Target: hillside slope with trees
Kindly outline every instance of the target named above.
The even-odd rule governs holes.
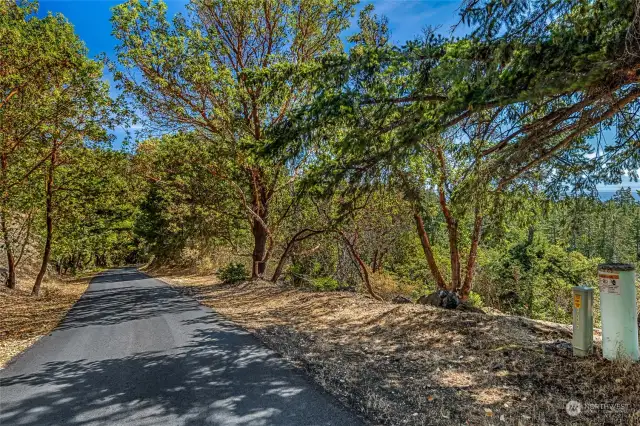
[[[348,336],[351,353],[336,355],[335,363],[363,356],[348,366],[382,376],[373,395],[356,395],[367,383],[336,384],[340,377],[327,373],[325,385],[336,394],[350,392],[370,418],[393,425],[384,405],[399,400],[389,375],[410,373],[411,359],[398,360],[400,369],[387,365],[397,356],[391,346],[407,344],[407,329],[400,340],[388,330],[433,326],[438,337],[422,335],[409,354],[425,356],[428,344],[448,346],[448,338],[465,340],[460,356],[486,360],[499,351],[502,361],[491,370],[503,374],[478,395],[468,385],[465,371],[437,373],[427,385],[402,377],[406,390],[414,385],[447,387],[441,408],[454,403],[511,404],[496,386],[519,388],[508,397],[527,398],[522,388],[533,386],[529,397],[546,406],[538,414],[544,420],[552,403],[535,394],[555,385],[561,397],[580,391],[526,370],[540,369],[550,376],[565,360],[562,343],[546,341],[566,338],[563,326],[524,333],[537,320],[571,323],[573,285],[594,286],[598,306],[597,265],[606,262],[640,263],[640,192],[621,182],[637,183],[640,171],[640,7],[638,0],[464,0],[455,33],[426,27],[420,36],[401,45],[394,43],[388,20],[371,5],[358,6],[357,0],[190,0],[184,13],[169,17],[164,1],[127,0],[112,8],[111,22],[115,53],[94,59],[65,16],[39,13],[37,1],[0,2],[0,299],[5,325],[17,333],[46,334],[81,294],[84,284],[61,292],[59,279],[114,266],[145,265],[159,273],[216,275],[223,285],[186,290],[252,330],[285,353],[317,373],[325,368],[309,352],[327,356]],[[628,395],[640,390],[637,366],[617,365],[599,370],[625,376],[624,385],[607,387],[610,397],[629,404]],[[575,379],[586,387],[598,387],[577,370],[604,364],[601,359],[568,363]],[[457,407],[448,413],[461,421],[493,415],[491,410],[467,416]],[[135,128],[142,129],[124,143],[115,136],[117,129]],[[601,199],[597,189],[605,184],[619,188],[610,199]],[[518,348],[506,344],[510,324],[518,331]],[[420,410],[433,400],[407,402],[409,410]],[[483,324],[499,327],[493,345]],[[338,317],[366,336],[344,331]],[[470,329],[485,341],[475,350]],[[378,338],[390,346],[373,350],[369,346]],[[406,411],[407,424],[425,420]],[[38,315],[49,312],[55,320],[39,322]],[[417,302],[438,307],[393,306]],[[438,359],[424,368],[446,368]],[[356,315],[378,324],[353,322]],[[485,374],[474,360],[474,374]]]
[[[106,61],[123,95],[113,99],[103,78],[102,64],[88,58],[86,48],[62,15],[36,16],[37,3],[2,4],[2,98],[0,105],[3,280],[13,289],[22,263],[39,264],[32,291],[37,296],[46,274],[63,274],[95,267],[148,262],[194,268],[207,272],[227,268],[240,278],[265,279],[325,291],[344,289],[364,292],[378,300],[404,296],[413,300],[440,289],[461,302],[564,323],[570,318],[570,288],[576,284],[594,285],[596,264],[606,261],[637,262],[640,258],[640,203],[637,192],[622,187],[610,201],[598,200],[596,184],[637,178],[640,161],[638,134],[639,31],[637,2],[627,0],[600,2],[569,0],[547,3],[472,1],[462,4],[460,25],[468,27],[467,36],[454,38],[427,29],[422,37],[399,47],[393,44],[386,19],[369,6],[360,10],[357,31],[347,39],[341,37],[355,11],[355,2],[257,2],[239,6],[232,2],[191,1],[186,14],[169,18],[162,1],[150,4],[132,0],[113,8],[113,35],[118,42],[116,62]],[[143,125],[136,143],[121,151],[109,147],[114,127],[125,125],[134,115]]]

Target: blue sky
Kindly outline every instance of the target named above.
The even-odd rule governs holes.
[[[430,26],[438,28],[441,33],[449,33],[452,26],[458,22],[457,12],[460,2],[455,0],[375,0],[361,3],[357,6],[358,11],[367,4],[371,3],[375,5],[376,13],[388,16],[392,35],[392,40],[399,44],[414,38],[420,34],[423,28]],[[45,14],[50,11],[64,14],[75,27],[77,33],[87,46],[92,57],[102,52],[112,55],[116,41],[111,35],[111,25],[109,21],[111,14],[110,8],[122,2],[118,0],[40,0],[40,15]],[[168,0],[167,2],[169,16],[185,11],[186,0]],[[355,30],[355,26],[357,19],[357,12],[353,19],[354,29],[345,31],[345,37]]]
[[[400,44],[420,34],[422,29],[427,26],[438,27],[442,33],[448,33],[452,25],[456,24],[458,20],[457,12],[460,2],[456,0],[376,0],[363,2],[357,7],[358,11],[368,3],[373,3],[377,13],[386,15],[389,19],[393,41]],[[92,55],[102,52],[111,53],[116,41],[111,37],[110,8],[122,2],[117,0],[40,0],[40,13],[45,14],[49,11],[62,13],[73,23],[79,36],[84,40]],[[187,0],[168,0],[167,2],[169,17],[179,12],[184,12]],[[357,18],[357,12],[353,19],[354,25]]]
[[[358,11],[368,3],[374,3],[377,14],[382,14],[388,17],[393,41],[398,44],[402,44],[406,41],[414,38],[420,34],[423,28],[430,26],[438,28],[442,33],[449,33],[452,26],[457,23],[457,10],[459,6],[459,1],[441,0],[377,0],[358,4]],[[76,32],[88,47],[90,56],[94,57],[105,52],[110,58],[115,59],[114,48],[117,42],[111,35],[111,25],[109,21],[112,7],[124,0],[41,0],[39,14],[44,15],[50,12],[63,14],[75,27]],[[170,0],[166,2],[168,6],[168,15],[172,16],[180,12],[185,12],[186,0]],[[125,129],[116,130],[117,141],[118,146],[126,133]],[[358,13],[353,18],[353,28],[344,32],[345,38],[354,31]],[[107,72],[106,77],[114,87],[113,82]]]
[[[377,14],[382,14],[388,16],[393,42],[400,45],[420,35],[423,29],[428,26],[437,28],[442,34],[449,34],[452,28],[458,21],[458,11],[461,1],[455,0],[375,0],[362,2],[358,7],[358,11],[368,3],[374,3]],[[122,2],[118,0],[40,0],[40,14],[45,14],[49,11],[65,15],[74,26],[77,33],[89,49],[90,56],[96,56],[104,52],[113,59],[116,41],[111,35],[111,25],[109,21],[111,14],[110,8]],[[167,2],[169,16],[185,11],[186,0],[168,0]],[[625,176],[622,184],[640,190],[640,182],[632,182]],[[125,129],[117,129],[116,135],[120,142],[126,133]],[[618,189],[618,185],[602,185],[601,189],[608,191]],[[344,32],[346,38],[354,29]],[[353,19],[354,28],[357,18],[357,12]],[[457,33],[462,32],[464,28],[458,28]],[[106,77],[110,79],[108,73]]]

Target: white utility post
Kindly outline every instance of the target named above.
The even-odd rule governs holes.
[[[613,263],[600,265],[598,271],[600,294],[602,334],[602,344],[603,356],[608,360],[621,359],[630,359],[637,362],[640,358],[637,315],[637,305],[635,279],[635,270],[634,265]]]

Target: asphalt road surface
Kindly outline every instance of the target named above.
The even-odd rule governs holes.
[[[181,295],[163,283],[131,269],[121,269],[107,272],[94,279],[87,291],[52,334],[44,337],[0,372],[0,425],[357,425],[363,424],[358,418],[248,333],[190,298]]]

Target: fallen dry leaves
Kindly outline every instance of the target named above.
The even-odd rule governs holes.
[[[263,282],[222,285],[213,277],[182,276],[174,275],[161,278],[251,331],[272,348],[306,370],[320,385],[365,416],[374,424],[403,425],[438,425],[467,424],[472,425],[603,424],[640,425],[640,365],[621,362],[612,363],[603,359],[598,348],[593,358],[575,359],[567,348],[570,337],[570,327],[501,315],[485,315],[452,311],[417,305],[397,305],[375,301],[354,293],[314,293]],[[570,399],[580,402],[583,408],[579,417],[569,417],[565,408]]]
[[[9,289],[4,286],[0,287],[0,368],[4,367],[10,360],[24,350],[32,345],[41,337],[51,332],[60,322],[69,310],[86,289],[91,277],[62,280],[50,280],[44,283],[40,297],[31,297],[30,280],[20,280],[16,289]]]

